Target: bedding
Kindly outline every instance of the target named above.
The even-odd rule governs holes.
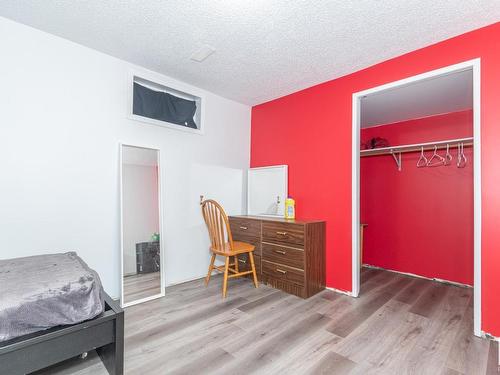
[[[96,317],[104,311],[104,298],[101,282],[97,273],[88,267],[86,263],[74,252],[51,254],[3,260],[0,260],[0,342],[31,333],[61,325],[75,324]]]

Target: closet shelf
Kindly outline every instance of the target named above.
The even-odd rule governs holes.
[[[467,138],[462,138],[439,141],[433,142],[413,144],[386,147],[373,149],[363,150],[360,151],[360,157],[363,157],[389,154],[413,152],[424,150],[425,151],[430,150],[434,150],[434,146],[438,149],[445,149],[448,145],[450,146],[464,143],[462,144],[465,146],[469,146],[473,145],[473,137],[465,137]]]

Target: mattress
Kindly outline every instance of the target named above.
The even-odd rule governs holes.
[[[57,326],[73,324],[94,318],[103,312],[104,308],[103,294],[101,282],[97,273],[88,267],[86,263],[74,252],[51,254],[4,260],[0,260],[0,341],[5,341],[10,339]]]

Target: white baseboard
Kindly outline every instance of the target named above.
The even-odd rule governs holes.
[[[206,276],[206,272],[203,273],[203,274],[184,279],[166,284],[166,287],[174,286],[177,285],[201,279],[204,279]],[[224,263],[221,263],[217,261],[215,263],[216,266],[224,266]],[[216,274],[220,271],[215,270],[212,273],[212,275]],[[208,269],[208,264],[207,267]]]
[[[197,280],[202,279],[206,277],[206,274],[200,276],[196,276],[178,281],[170,283],[169,283],[165,286],[167,287],[173,286]]]
[[[335,288],[327,287],[325,287],[325,289],[330,290],[334,292],[338,293],[352,297],[353,297],[352,293],[347,291],[340,290]]]
[[[455,282],[453,281],[436,278],[431,278],[423,276],[416,274],[403,272],[384,268],[367,264],[362,264],[362,268],[363,267],[382,270],[394,273],[408,276],[418,278],[429,280],[461,287],[469,288],[473,288],[473,286],[471,285]]]
[[[500,337],[494,336],[486,332],[482,331],[481,332],[481,336],[484,338],[494,341],[500,342]],[[500,344],[499,346],[499,355],[500,353]],[[499,365],[500,363],[500,356],[499,358]]]

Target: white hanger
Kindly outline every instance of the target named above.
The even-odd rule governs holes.
[[[428,160],[425,156],[424,153],[424,149],[422,145],[421,150],[421,154],[419,160],[418,160],[416,165],[418,168],[427,166],[428,162]]]
[[[427,165],[428,166],[430,167],[435,166],[444,165],[446,161],[447,160],[443,157],[437,154],[437,145],[435,145],[434,148],[434,152],[431,158],[428,160]],[[434,159],[437,159],[437,162],[432,163]]]
[[[465,167],[467,163],[467,159],[464,153],[464,145],[463,143],[460,143],[459,142],[458,147],[457,168],[463,168]]]
[[[447,165],[450,165],[453,158],[449,151],[449,144],[447,144],[446,148],[445,163],[443,164]]]

